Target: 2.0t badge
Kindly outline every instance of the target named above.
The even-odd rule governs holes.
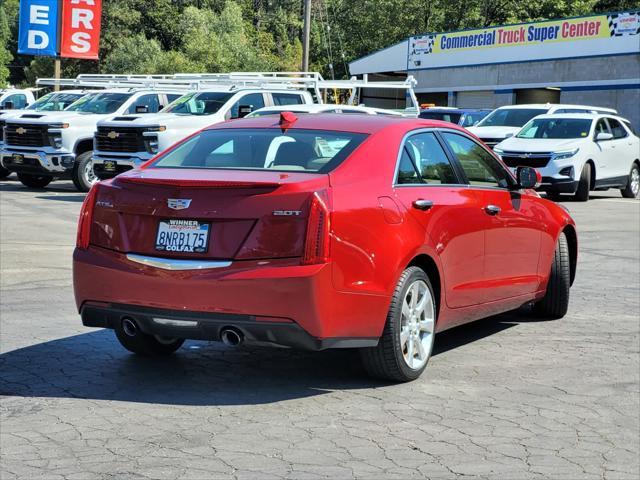
[[[167,201],[168,207],[175,210],[180,210],[185,209],[189,207],[192,200],[193,199],[174,199],[168,198]]]

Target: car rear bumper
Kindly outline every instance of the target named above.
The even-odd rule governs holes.
[[[163,268],[132,260],[124,254],[93,246],[86,250],[75,249],[73,269],[76,303],[86,326],[111,327],[128,315],[140,322],[142,330],[154,334],[194,339],[219,340],[222,327],[234,327],[243,332],[247,340],[308,349],[375,346],[383,329],[390,300],[385,296],[335,291],[330,264],[301,266],[298,259],[221,262],[218,268],[188,269]],[[171,322],[174,326],[159,323],[154,318],[177,320],[196,319],[196,325]]]
[[[330,348],[350,348],[371,347],[377,345],[377,339],[365,338],[315,338],[296,323],[286,319],[270,319],[266,321],[260,317],[245,315],[214,313],[190,312],[148,308],[131,305],[106,304],[86,302],[81,309],[81,317],[84,326],[115,329],[124,318],[133,319],[143,333],[174,338],[221,341],[221,331],[226,328],[241,332],[245,343],[260,345],[269,345],[309,350],[322,350]]]

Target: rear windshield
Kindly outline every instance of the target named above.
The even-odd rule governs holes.
[[[543,119],[532,119],[517,135],[518,138],[562,139],[567,139],[584,138],[588,136],[591,128],[592,119],[571,119],[563,118],[553,119],[545,118]]]
[[[516,108],[511,109],[507,108],[495,110],[483,119],[478,125],[483,127],[496,126],[521,127],[534,117],[546,113],[549,109],[538,109]]]
[[[439,120],[448,122],[458,124],[462,114],[457,112],[436,112],[422,111],[419,116],[424,119]]]
[[[366,134],[318,130],[300,130],[294,129],[283,132],[279,129],[223,129],[219,130],[205,130],[156,160],[150,167],[163,168],[195,168],[285,171],[294,171],[314,173],[327,173],[334,169],[366,138]]]

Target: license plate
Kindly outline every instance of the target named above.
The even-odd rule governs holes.
[[[103,167],[105,171],[115,171],[116,169],[116,163],[113,161],[108,160],[103,162]]]
[[[24,155],[20,154],[12,154],[12,161],[13,163],[22,164],[24,161]]]
[[[201,222],[195,220],[171,219],[172,220],[160,220],[155,245],[155,249],[159,251],[176,252],[203,253],[207,253],[210,228],[210,224]]]

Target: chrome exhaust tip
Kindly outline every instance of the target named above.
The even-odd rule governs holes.
[[[139,329],[137,324],[133,319],[126,317],[122,319],[122,329],[125,334],[130,337],[135,337],[138,333]]]
[[[238,330],[232,327],[224,327],[220,333],[220,337],[223,343],[228,346],[235,347],[239,346],[243,341],[243,334]]]

